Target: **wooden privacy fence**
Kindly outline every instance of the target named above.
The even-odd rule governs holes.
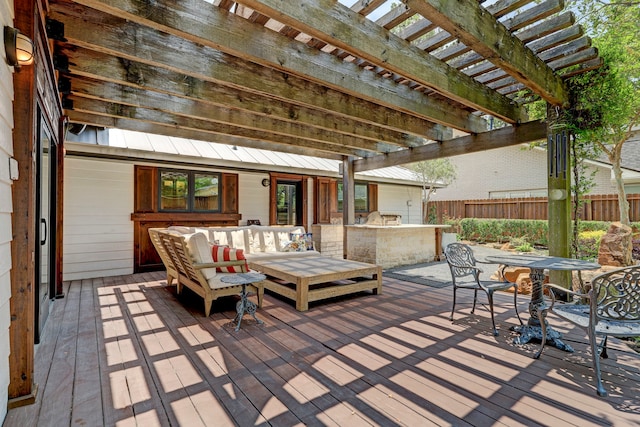
[[[438,223],[443,223],[445,218],[483,218],[548,220],[548,199],[544,197],[528,198],[489,199],[469,200],[430,201],[424,211],[427,219],[435,213]],[[619,220],[619,213],[617,195],[613,194],[605,195],[590,195],[584,197],[585,202],[581,209],[581,216],[582,220],[605,221],[610,222]],[[630,194],[626,196],[630,206],[630,221],[635,222],[640,221],[640,194]]]

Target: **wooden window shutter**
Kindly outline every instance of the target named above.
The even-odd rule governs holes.
[[[331,221],[331,213],[337,211],[337,184],[335,179],[320,177],[316,177],[316,196],[314,214],[314,222],[320,224],[329,224]]]
[[[223,213],[238,213],[239,209],[238,202],[239,186],[237,174],[223,173],[221,174],[222,204],[221,209]]]
[[[369,212],[373,212],[378,210],[378,185],[374,183],[369,183],[368,186],[368,205]]]
[[[157,168],[149,166],[137,166],[135,168],[135,189],[134,193],[135,205],[135,213],[142,213],[155,212],[157,207],[157,183]]]

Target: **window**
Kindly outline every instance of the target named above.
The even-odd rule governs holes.
[[[355,183],[355,212],[369,212],[369,197],[368,190],[369,186],[365,183]],[[337,191],[338,195],[338,211],[341,212],[343,211],[343,184],[338,182],[338,187]]]
[[[220,175],[216,173],[211,173],[162,169],[159,172],[160,191],[159,204],[159,211],[190,212],[216,212],[220,211]]]

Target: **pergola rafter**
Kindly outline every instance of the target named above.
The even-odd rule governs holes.
[[[560,0],[549,0],[536,4],[528,0],[501,0],[484,7],[482,1],[464,0],[453,3],[440,0],[407,0],[371,21],[370,14],[387,5],[388,1],[357,1],[349,6],[334,0],[303,0],[296,2],[275,0],[209,1],[75,0],[53,0],[48,18],[64,24],[64,34],[53,34],[56,60],[64,88],[64,105],[71,120],[105,126],[123,125],[128,129],[153,129],[172,136],[188,135],[208,141],[223,142],[334,158],[351,157],[357,170],[403,163],[531,141],[540,137],[541,123],[528,124],[521,101],[539,96],[556,106],[568,102],[563,77],[599,66],[594,50]],[[484,116],[498,117],[514,127],[510,130],[489,132]],[[456,130],[469,137],[452,137]]]

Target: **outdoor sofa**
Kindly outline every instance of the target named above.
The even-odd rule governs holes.
[[[238,250],[242,250],[246,260],[251,261],[285,258],[290,258],[319,255],[314,246],[311,234],[306,232],[305,228],[301,226],[273,226],[251,225],[252,226],[222,227],[196,227],[170,226],[166,230],[183,234],[204,233],[210,244],[224,246]]]

